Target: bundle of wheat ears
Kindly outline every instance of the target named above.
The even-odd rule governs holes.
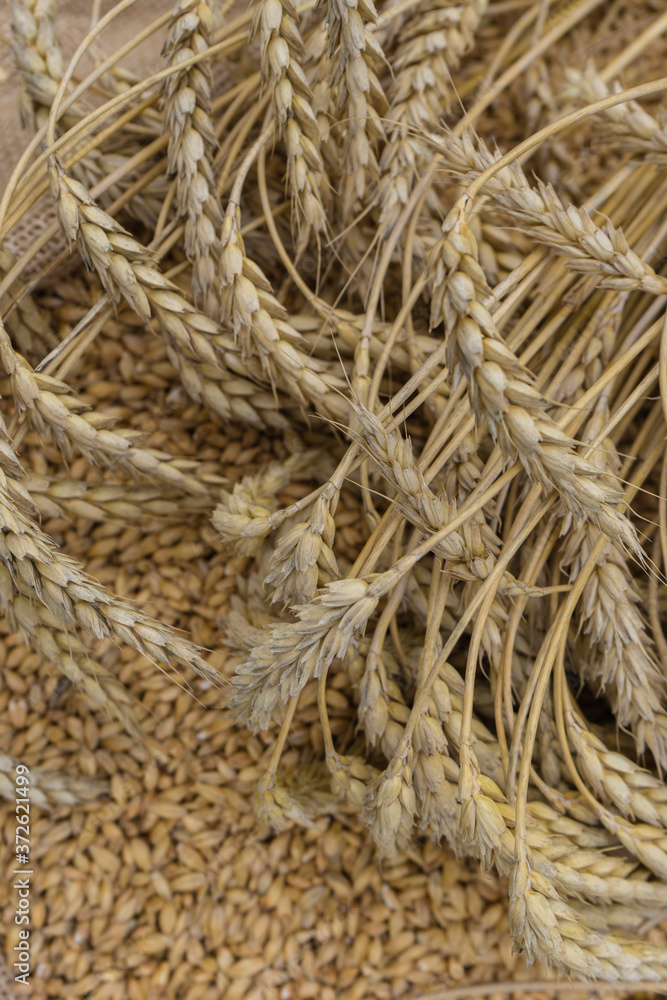
[[[142,740],[141,720],[123,683],[89,655],[90,642],[112,636],[167,669],[218,687],[222,710],[251,731],[270,731],[274,750],[253,802],[257,820],[278,830],[350,807],[361,815],[382,855],[400,855],[418,838],[446,839],[458,854],[509,877],[510,930],[515,948],[574,977],[622,983],[667,980],[667,952],[641,935],[667,912],[667,288],[667,120],[664,115],[667,18],[662,0],[391,0],[370,0],[253,0],[249,6],[182,0],[172,9],[143,4],[143,30],[111,54],[104,41],[135,4],[91,5],[93,24],[71,59],[60,51],[55,0],[11,0],[13,48],[25,145],[0,202],[0,363],[10,386],[0,437],[0,601],[7,620],[32,648]],[[179,632],[113,593],[41,529],[40,517],[67,510],[94,518],[178,517],[211,533],[242,569],[217,624],[231,652],[222,671]],[[121,417],[84,406],[73,384],[86,350],[110,322],[165,345],[173,382],[223,426],[253,426],[283,457],[231,484],[210,463],[149,448]],[[104,471],[98,486],[46,476],[22,464],[21,441],[31,429],[66,456],[81,456]],[[293,774],[280,764],[307,688],[318,708],[321,755]],[[49,310],[65,267],[87,284],[90,309],[75,323],[55,322]],[[355,696],[356,726],[330,725],[332,677],[342,674]],[[133,52],[159,38],[162,62],[143,80],[132,73]],[[96,794],[78,775],[42,781],[72,802]]]

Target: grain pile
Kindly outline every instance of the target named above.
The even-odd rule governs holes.
[[[667,904],[667,643],[663,630],[667,565],[667,278],[664,267],[667,144],[661,76],[667,16],[656,2],[486,0],[305,3],[259,0],[250,9],[186,0],[144,21],[108,59],[106,29],[130,16],[131,0],[98,19],[70,61],[61,50],[51,0],[12,0],[16,98],[29,137],[0,204],[0,396],[0,601],[6,622],[0,679],[0,790],[11,800],[16,763],[31,767],[35,996],[240,998],[397,997],[556,974],[646,988],[667,980],[667,946],[659,926]],[[162,48],[155,72],[136,77],[132,52],[145,39]],[[2,908],[11,922],[10,856]],[[12,806],[3,817],[8,844],[15,819]]]

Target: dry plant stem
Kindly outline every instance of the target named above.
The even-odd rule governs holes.
[[[185,248],[187,256],[193,263],[193,291],[196,304],[200,303],[207,314],[216,319],[216,276],[219,247],[217,234],[222,220],[222,212],[216,193],[211,159],[216,140],[211,114],[212,71],[209,60],[204,59],[187,70],[170,76],[164,84],[164,116],[169,135],[169,173],[177,175],[177,210],[185,219]],[[203,53],[210,47],[213,18],[211,4],[202,0],[181,0],[174,9],[163,49],[163,55],[171,66],[175,66],[192,55]]]
[[[320,234],[326,228],[326,216],[323,201],[323,191],[327,182],[320,150],[320,134],[311,91],[302,64],[305,52],[297,21],[297,12],[292,0],[257,0],[253,22],[253,34],[259,32],[262,55],[262,75],[265,83],[269,83],[272,89],[273,110],[278,124],[278,133],[283,138],[287,159],[287,178],[296,217],[296,226],[299,231],[298,248],[305,247],[310,230]]]

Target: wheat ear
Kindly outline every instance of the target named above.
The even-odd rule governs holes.
[[[39,808],[47,810],[56,809],[62,806],[74,806],[100,798],[109,792],[109,779],[94,779],[89,776],[41,768],[31,768],[29,798],[31,803]],[[16,770],[21,761],[2,753],[0,757],[0,796],[13,802],[17,799]]]
[[[289,324],[287,312],[272,293],[271,284],[258,266],[247,257],[240,229],[240,210],[231,201],[223,222],[221,264],[222,302],[221,310],[223,321],[230,326],[240,343],[243,358],[257,354],[264,374],[271,382],[286,390],[302,406],[314,406],[317,412],[345,422],[348,417],[348,410],[341,392],[347,387],[343,379],[329,374],[327,364],[301,350],[302,336]]]
[[[566,209],[553,188],[538,181],[534,187],[530,185],[521,167],[515,162],[496,171],[483,187],[499,207],[510,214],[522,231],[557,254],[565,257],[572,270],[596,277],[601,286],[618,290],[642,290],[656,295],[667,294],[667,279],[659,275],[629,247],[622,230],[609,224],[598,228],[586,211],[571,204]],[[493,156],[478,137],[475,141],[467,132],[460,140],[447,132],[444,137],[433,137],[446,167],[470,181],[494,163],[500,154]]]
[[[176,664],[193,668],[217,683],[217,675],[205,662],[192,644],[178,635],[175,630],[156,621],[116,597],[85,573],[77,561],[60,552],[54,542],[35,523],[33,506],[29,495],[20,484],[23,472],[3,423],[0,427],[0,527],[2,542],[0,557],[4,565],[2,595],[4,613],[20,622],[20,615],[12,610],[16,602],[22,601],[28,620],[32,602],[43,606],[63,626],[80,626],[97,639],[113,636],[148,657],[169,666]],[[36,618],[35,629],[41,623]]]
[[[602,112],[600,116],[605,125],[605,136],[610,134],[621,141],[623,148],[641,156],[647,162],[653,162],[663,167],[667,166],[667,128],[656,120],[635,101],[628,101]],[[608,96],[611,92],[600,76],[596,73],[593,65],[589,64],[584,72],[570,68],[566,71],[567,87],[565,96],[576,99],[583,104],[592,103]],[[621,88],[617,84],[616,91],[620,92]]]
[[[91,462],[110,468],[119,467],[133,475],[152,478],[172,488],[195,495],[206,496],[208,492],[205,482],[189,472],[193,470],[193,462],[177,459],[157,450],[141,448],[138,444],[139,432],[117,426],[113,418],[103,416],[90,410],[66,384],[57,379],[34,371],[27,361],[15,352],[0,321],[0,363],[9,376],[12,395],[19,409],[27,412],[34,425],[41,433],[49,432],[67,457],[75,447]]]
[[[304,246],[311,228],[318,234],[326,228],[326,218],[322,195],[325,182],[324,167],[320,151],[320,131],[313,103],[314,99],[302,66],[305,52],[297,21],[297,12],[292,0],[258,0],[254,13],[252,35],[259,33],[261,48],[261,62],[263,81],[271,85],[274,112],[278,125],[278,130],[284,141],[287,158],[287,175],[298,226],[304,228],[299,238],[299,247]]]
[[[547,492],[556,490],[565,506],[577,517],[590,519],[606,534],[636,552],[638,544],[633,526],[616,508],[622,496],[600,483],[597,469],[576,452],[576,444],[546,413],[547,403],[534,386],[532,378],[499,336],[493,318],[482,302],[489,292],[478,258],[476,242],[468,224],[464,207],[458,203],[444,220],[442,237],[431,253],[427,273],[431,289],[431,327],[444,322],[447,341],[447,364],[454,378],[461,372],[468,382],[472,405],[478,422],[486,420],[506,459],[518,457],[529,476]]]
[[[72,521],[80,517],[97,523],[113,519],[135,521],[150,518],[166,518],[181,519],[210,510],[210,500],[206,493],[193,496],[186,496],[165,492],[163,488],[152,486],[134,486],[126,484],[109,484],[93,485],[84,481],[62,479],[54,477],[28,475],[20,482],[30,494],[35,506],[43,518],[61,518]]]
[[[369,184],[377,180],[379,169],[376,153],[378,142],[385,137],[380,115],[385,111],[387,104],[383,89],[374,68],[377,63],[384,60],[383,52],[371,29],[377,23],[377,13],[372,0],[327,0],[327,25],[332,75],[330,83],[332,93],[336,94],[336,118],[342,122],[343,147],[342,156],[343,178],[343,219],[349,220],[357,203],[363,200]]]
[[[270,405],[252,383],[234,373],[228,366],[228,360],[233,362],[233,345],[225,343],[218,324],[189,304],[175,285],[163,276],[145,248],[96,205],[83,184],[67,176],[58,162],[52,162],[49,167],[52,191],[57,201],[59,221],[69,245],[76,245],[86,265],[97,273],[104,287],[114,302],[124,299],[146,323],[154,315],[165,339],[169,359],[176,369],[186,390],[195,401],[204,404],[225,419],[237,419],[261,428],[267,425],[282,427],[287,423],[281,414],[271,412],[275,407],[274,400]]]
[[[659,779],[618,752],[608,750],[605,744],[587,728],[570,706],[565,713],[566,732],[570,743],[576,755],[579,773],[599,799],[604,803],[615,808],[626,818],[639,821],[655,827],[667,828],[667,788]]]
[[[11,4],[14,58],[21,77],[19,92],[19,110],[24,127],[29,127],[34,131],[46,121],[47,115],[64,71],[64,59],[54,33],[55,0],[12,0]]]
[[[0,567],[0,602],[11,629],[20,633],[28,644],[44,661],[53,663],[67,679],[100,707],[107,711],[120,722],[128,733],[141,743],[144,739],[142,728],[137,715],[137,704],[124,685],[120,682],[98,662],[89,656],[88,652],[75,635],[62,628],[62,616],[57,616],[45,607],[35,603],[33,594],[17,593],[15,582],[6,561]],[[23,580],[18,587],[23,590],[27,589]]]
[[[421,3],[400,29],[397,48],[392,56],[394,83],[389,95],[390,105],[387,115],[387,141],[381,153],[378,198],[380,207],[379,232],[385,236],[392,229],[408,199],[418,173],[428,159],[428,149],[418,132],[440,118],[451,97],[450,72],[457,69],[463,56],[472,46],[476,32],[487,5],[487,0],[465,0],[462,4],[424,7]]]
[[[202,59],[195,65],[167,77],[164,87],[164,117],[169,136],[168,172],[177,176],[176,204],[179,214],[185,216],[185,252],[193,264],[192,283],[195,302],[200,302],[209,316],[217,317],[217,260],[219,253],[218,231],[223,218],[213,174],[211,153],[217,143],[211,117],[212,70],[209,59]],[[194,55],[205,52],[210,46],[213,16],[211,4],[200,0],[179,0],[173,11],[162,53],[172,67]]]

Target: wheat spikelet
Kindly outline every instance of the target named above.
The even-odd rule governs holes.
[[[34,371],[29,364],[14,351],[0,321],[0,362],[9,376],[13,396],[20,410],[25,410],[40,432],[49,432],[66,455],[70,455],[75,447],[92,462],[111,468],[117,466],[124,469],[134,476],[148,477],[190,494],[204,496],[209,492],[204,482],[189,473],[197,467],[187,460],[174,459],[158,450],[141,448],[138,443],[139,433],[118,426],[113,418],[106,418],[89,410],[66,384],[57,379]]]
[[[35,506],[43,518],[62,518],[72,521],[78,518],[84,518],[93,522],[103,522],[107,520],[138,521],[148,518],[172,518],[179,519],[183,516],[208,511],[209,503],[205,493],[192,496],[180,496],[176,493],[172,496],[159,487],[118,485],[114,484],[93,485],[77,480],[65,480],[53,477],[26,475],[21,482],[23,486],[30,494]]]

